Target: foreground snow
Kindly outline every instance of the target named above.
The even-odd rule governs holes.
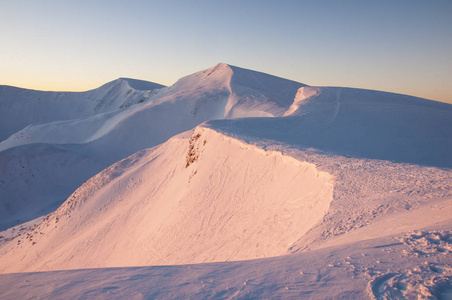
[[[268,299],[292,299],[296,298],[309,299],[394,299],[398,298],[415,299],[450,299],[452,295],[452,285],[450,279],[452,275],[452,234],[450,221],[422,231],[411,231],[404,235],[382,238],[274,258],[237,262],[230,262],[189,265],[76,270],[35,273],[5,274],[0,276],[0,299],[27,299],[36,297],[46,299],[64,298],[79,299],[176,299],[180,298],[243,299],[259,298]]]

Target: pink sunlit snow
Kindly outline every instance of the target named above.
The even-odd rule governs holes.
[[[210,68],[184,77],[168,87],[144,81],[122,78],[90,91],[77,93],[36,91],[0,86],[0,228],[0,299],[31,298],[220,298],[390,299],[395,298],[449,299],[452,292],[452,105],[404,95],[369,90],[335,87],[316,87],[221,63]]]

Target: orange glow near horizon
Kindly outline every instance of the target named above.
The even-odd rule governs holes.
[[[4,1],[0,11],[0,26],[7,29],[0,32],[0,85],[9,85],[38,90],[83,91],[93,89],[119,77],[129,77],[169,85],[180,78],[222,62],[294,80],[310,85],[339,86],[387,91],[452,103],[452,1],[435,1],[434,5],[417,1],[359,1],[353,4],[334,1],[289,1],[283,5],[278,2],[244,1],[195,3],[180,1],[171,6],[164,1],[134,2],[132,14],[130,3],[118,1],[102,2],[46,1],[27,1]]]

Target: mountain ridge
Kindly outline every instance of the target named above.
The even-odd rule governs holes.
[[[86,182],[70,196],[60,208],[24,233],[27,237],[19,236],[11,237],[5,246],[1,246],[0,264],[2,272],[17,272],[88,268],[200,263],[261,258],[284,255],[336,241],[342,235],[350,236],[356,230],[406,212],[406,207],[413,207],[413,211],[424,209],[442,197],[451,197],[451,171],[412,165],[395,164],[390,162],[331,156],[311,150],[300,150],[264,140],[263,144],[254,144],[239,138],[228,136],[202,125],[193,130],[175,137],[156,147],[138,152],[106,169]],[[412,219],[404,217],[399,220],[398,227],[404,229]],[[372,178],[377,184],[355,179]],[[443,222],[450,219],[447,215],[441,217]],[[421,225],[411,224],[412,230]],[[394,201],[401,197],[405,202]],[[395,189],[400,190],[397,194],[392,194]],[[21,256],[20,264],[15,256]]]
[[[25,122],[20,126],[26,126],[0,142],[0,156],[7,156],[15,152],[14,148],[43,144],[58,148],[65,147],[68,161],[89,159],[96,168],[88,168],[73,179],[71,172],[43,181],[46,189],[58,182],[74,182],[65,190],[61,190],[48,200],[52,203],[61,204],[77,186],[106,167],[142,149],[159,145],[172,136],[193,128],[204,122],[225,133],[233,129],[233,133],[256,138],[264,138],[342,155],[352,156],[450,168],[452,148],[450,139],[451,105],[392,93],[346,88],[312,87],[266,74],[221,63],[209,68],[183,77],[171,86],[148,91],[133,90],[125,79],[117,79],[100,87],[102,97],[83,98],[86,92],[74,93],[74,99],[81,99],[81,108],[54,96],[64,97],[61,93],[50,93],[50,100],[38,100],[47,92],[39,92],[37,103],[40,107],[29,106],[8,106],[4,93],[0,93],[0,108],[6,105],[8,109],[0,111],[0,122]],[[10,174],[18,186],[0,191],[0,201],[7,205],[8,199],[27,198],[32,204],[46,197],[35,190],[22,190],[27,185],[22,174],[7,167],[1,177]],[[44,170],[46,164],[36,163],[40,158],[18,149],[22,160],[28,164],[37,166],[26,177],[31,187],[36,179],[30,174],[52,174]],[[28,220],[20,217],[21,213],[18,206],[19,211],[13,211],[12,220],[4,219],[5,225]],[[65,109],[41,104],[58,101]],[[35,120],[41,112],[46,118],[36,120],[34,125],[25,120]],[[29,92],[25,91],[26,101],[34,102]],[[9,130],[0,124],[0,131]]]
[[[71,161],[77,156],[80,161],[89,157],[97,168],[88,168],[74,180],[70,171],[66,174],[60,174],[59,178],[49,178],[46,185],[51,186],[60,181],[77,182],[81,183],[106,167],[142,149],[162,143],[172,136],[190,129],[208,120],[225,118],[227,103],[231,104],[228,110],[244,112],[248,116],[272,115],[276,111],[280,112],[284,110],[274,101],[267,103],[270,97],[263,92],[247,88],[245,93],[232,93],[230,87],[231,69],[228,65],[220,64],[184,77],[171,86],[149,91],[133,91],[125,80],[117,79],[99,88],[102,92],[98,98],[84,98],[87,92],[70,94],[81,100],[78,107],[72,102],[65,103],[55,96],[64,97],[62,93],[50,93],[50,100],[33,100],[33,92],[25,91],[26,97],[23,101],[39,104],[38,108],[27,106],[23,109],[19,101],[11,107],[5,100],[5,94],[0,94],[0,106],[8,106],[7,110],[0,110],[6,116],[2,120],[6,123],[14,119],[16,130],[0,125],[1,131],[18,130],[0,143],[0,156],[10,150],[14,152],[16,147],[25,147],[37,144],[46,144],[69,149],[76,148],[67,152],[67,159]],[[0,191],[0,201],[7,205],[8,199],[23,198],[25,194],[21,187],[11,187],[11,189]],[[60,192],[49,200],[52,204],[67,198],[77,186],[72,185],[70,189]],[[19,172],[6,169],[3,175],[12,174],[17,185],[21,186],[25,184]],[[11,221],[4,219],[4,225],[23,221],[20,211],[15,211]],[[36,197],[30,192],[26,192],[28,201],[35,202],[45,197],[35,190]],[[43,169],[46,165],[36,164],[39,168],[29,172],[30,174],[50,174]],[[21,159],[32,165],[39,157],[32,155],[27,155]],[[42,103],[51,103],[57,101],[64,106],[64,110],[50,105],[42,106]],[[230,102],[232,97],[240,103]],[[46,92],[39,92],[38,95],[46,95]],[[264,73],[264,77],[275,78]],[[23,156],[25,151],[17,150]],[[234,117],[233,113],[229,113],[228,117]],[[35,181],[33,176],[28,180]]]

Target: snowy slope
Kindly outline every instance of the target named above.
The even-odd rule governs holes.
[[[86,269],[61,272],[1,274],[3,297],[24,297],[39,295],[47,297],[114,298],[138,296],[146,297],[178,298],[185,294],[194,297],[275,297],[282,298],[307,297],[317,299],[331,298],[436,297],[446,299],[451,295],[452,255],[452,175],[450,171],[431,167],[328,155],[314,150],[301,150],[269,140],[254,141],[252,145],[241,139],[232,138],[202,126],[153,149],[142,151],[112,166],[86,182],[54,213],[45,218],[40,224],[6,231],[2,242],[0,260],[3,272],[73,269]],[[236,260],[273,256],[277,257],[240,262],[139,268],[87,269],[91,267],[173,264]],[[56,280],[52,287],[40,288],[48,280]]]
[[[346,88],[302,87],[284,117],[272,118],[225,120],[217,120],[209,122],[210,127],[223,132],[230,131],[232,135],[241,135],[261,139],[270,139],[305,148],[313,148],[326,152],[362,158],[368,158],[446,168],[452,168],[452,109],[452,105],[403,95],[375,91]]]
[[[147,146],[153,146],[162,142],[175,134],[188,130],[207,120],[229,118],[240,116],[278,116],[287,110],[298,88],[303,84],[261,73],[223,64],[218,64],[213,67],[182,78],[170,87],[157,90],[135,90],[130,87],[131,82],[140,87],[160,87],[155,84],[121,79],[108,83],[96,90],[83,93],[71,93],[72,98],[84,99],[81,101],[74,101],[90,113],[80,112],[71,107],[69,99],[67,106],[53,108],[59,112],[46,111],[49,116],[41,117],[34,106],[41,105],[38,101],[30,108],[33,118],[39,119],[36,125],[26,117],[22,117],[23,109],[18,109],[10,114],[24,122],[28,122],[23,130],[18,131],[0,144],[0,150],[31,143],[86,143],[101,139],[111,139],[108,135],[116,135],[124,131],[131,133],[138,131],[139,137],[129,138],[128,144],[138,143],[133,152],[128,151],[123,157],[131,154]],[[157,125],[160,131],[169,131],[158,134],[164,137],[155,142],[140,145],[140,140],[150,133],[155,135]],[[54,92],[45,92],[27,91],[31,93],[49,93],[47,103],[55,98]],[[97,97],[90,95],[94,93],[103,95],[101,100],[91,101]],[[138,128],[149,126],[148,130],[138,130]],[[63,106],[64,101],[58,101],[59,106]]]
[[[0,229],[4,229],[53,211],[82,183],[115,161],[115,159],[75,144],[82,143],[93,134],[92,130],[113,116],[124,111],[126,107],[146,101],[154,94],[156,90],[139,91],[132,88],[129,83],[136,87],[161,88],[161,85],[132,79],[118,79],[92,91],[76,93],[32,91],[8,87],[1,87],[0,97],[1,133],[4,137],[12,130],[24,128],[0,143],[0,160],[1,164],[0,175],[2,187],[0,191]]]
[[[296,82],[280,78],[266,74],[240,68],[233,66],[228,66],[232,73],[230,82],[231,90],[231,94],[225,110],[225,118],[258,117],[271,117],[282,116],[291,104],[298,89],[307,85]],[[223,69],[226,66],[222,65]]]
[[[55,181],[82,182],[113,163],[143,149],[162,143],[172,136],[193,128],[207,120],[220,119],[237,115],[260,116],[265,108],[265,114],[280,114],[288,108],[289,95],[295,92],[302,84],[261,73],[230,66],[225,64],[218,64],[210,68],[182,78],[170,87],[153,90],[139,90],[132,88],[159,88],[159,85],[130,79],[121,79],[108,83],[96,90],[80,93],[62,93],[27,91],[20,90],[12,96],[7,93],[0,94],[0,103],[9,109],[2,112],[11,114],[4,122],[14,117],[27,127],[13,134],[7,139],[0,142],[0,158],[9,149],[10,153],[17,151],[16,147],[39,144],[48,144],[58,147],[75,148],[79,156],[95,162],[92,166],[88,164],[85,169],[75,173],[66,167],[66,173],[58,173],[58,178],[46,177],[39,182],[47,187],[32,190],[32,185],[29,192],[23,193],[20,186],[21,178],[15,170],[3,169],[3,175],[12,174],[10,179],[11,185],[18,185],[5,190],[0,190],[0,205],[11,207],[9,199],[28,199],[32,202],[38,202],[42,199],[49,199],[42,206],[55,208],[77,188],[69,184],[64,190],[55,185]],[[32,219],[41,215],[34,215],[27,219],[16,218],[4,220],[3,224],[14,224]],[[26,215],[20,210],[28,210],[26,206],[15,206],[14,210],[9,209],[13,215]],[[41,193],[49,189],[60,190],[57,194],[52,195]],[[30,102],[34,105],[23,106],[23,102]],[[40,159],[35,155],[25,160]],[[39,123],[32,126],[25,122],[32,122]],[[23,149],[17,156],[27,152]],[[21,106],[10,106],[11,102]],[[51,175],[50,171],[43,172]]]
[[[452,247],[450,226],[448,222],[448,229],[426,230],[396,237],[383,238],[280,257],[237,262],[210,263],[191,265],[156,266],[124,268],[90,269],[62,271],[4,274],[0,275],[0,298],[5,299],[26,299],[38,297],[45,299],[65,298],[78,299],[178,299],[183,298],[206,299],[449,299],[452,295],[450,249],[447,255],[433,250],[438,243]]]
[[[235,260],[276,256],[304,250],[325,247],[346,234],[348,243],[400,233],[449,220],[450,216],[448,209],[442,214],[434,213],[437,220],[411,223],[414,213],[452,196],[452,171],[435,168],[393,163],[385,161],[330,156],[313,150],[305,151],[267,140],[250,144],[224,135],[205,127],[199,127],[191,134],[178,136],[153,149],[141,151],[103,171],[85,183],[55,212],[29,231],[26,238],[18,236],[1,247],[0,265],[2,272],[28,271],[166,264],[179,264]],[[398,224],[391,221],[391,230],[373,230],[374,224],[384,224],[388,218],[399,219]],[[354,232],[363,228],[371,230],[354,236]],[[446,200],[446,208],[450,208],[450,201]]]
[[[165,86],[157,84],[134,79],[120,78],[104,85],[96,89],[84,92],[51,92],[30,90],[7,86],[0,86],[0,140],[3,140],[14,133],[32,124],[39,124],[70,119],[90,116],[97,113],[110,111],[129,106],[138,102],[146,101],[153,95],[153,90],[157,90]],[[143,90],[144,86],[148,89]]]
[[[0,194],[1,198],[0,221],[0,228],[4,229],[52,212],[66,199],[70,190],[74,190],[105,166],[105,161],[100,158],[86,156],[80,153],[76,147],[39,144],[23,147],[19,147],[2,152],[0,156]]]
[[[7,247],[1,249],[0,269],[7,272],[147,265],[154,264],[178,264],[247,259],[274,256],[288,253],[288,248],[324,217],[332,198],[331,177],[326,173],[317,171],[314,166],[282,155],[278,152],[267,152],[229,138],[208,129],[199,128],[188,138],[174,138],[155,149],[140,152],[108,168],[94,177],[77,190],[57,211],[45,220],[34,230],[33,237],[27,240],[19,237]],[[19,264],[15,258],[18,253],[26,254]]]

